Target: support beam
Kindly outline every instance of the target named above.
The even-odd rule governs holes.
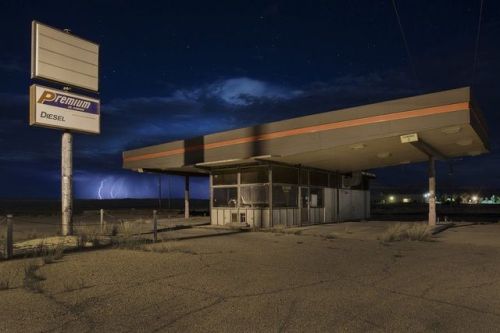
[[[428,201],[429,201],[428,224],[430,226],[436,226],[436,195],[435,191],[436,187],[435,168],[435,159],[432,155],[429,158],[429,196]]]
[[[185,219],[189,219],[190,215],[189,208],[189,176],[186,175],[185,178],[184,200],[184,211]]]

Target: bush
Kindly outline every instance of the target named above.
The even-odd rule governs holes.
[[[397,224],[390,225],[386,230],[380,237],[379,239],[383,242],[388,242],[401,241],[404,230],[403,226],[399,223],[395,223]]]
[[[89,242],[94,246],[99,245],[99,243],[100,227],[82,225],[77,227],[76,228],[76,233],[79,237],[78,238],[79,247],[83,247]]]
[[[378,239],[383,242],[391,242],[404,240],[421,241],[430,241],[432,236],[432,228],[424,223],[415,223],[406,228],[402,225],[399,222],[388,227],[386,231]]]
[[[409,228],[406,230],[406,234],[409,240],[416,241],[428,241],[430,240],[432,235],[431,228],[427,224],[423,223],[418,223],[420,224],[414,224]]]
[[[35,261],[30,261],[24,268],[24,273],[23,286],[27,289],[31,291],[39,293],[43,291],[42,289],[41,282],[45,280],[45,277],[38,272],[39,266]]]

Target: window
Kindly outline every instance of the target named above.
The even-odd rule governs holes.
[[[334,188],[341,188],[341,183],[342,179],[341,175],[335,174],[336,173],[332,173],[331,175],[330,173],[330,178],[329,187]]]
[[[240,207],[268,207],[269,203],[269,187],[266,183],[266,185],[260,185],[240,186]]]
[[[216,207],[236,207],[237,205],[237,187],[225,187],[223,188],[213,188],[213,206]]]
[[[265,165],[265,167],[257,167],[247,168],[241,169],[241,184],[267,183],[268,183],[269,179],[268,175],[268,169]]]
[[[315,208],[320,208],[324,207],[324,189],[322,188],[310,188],[310,207]]]
[[[323,172],[311,171],[310,174],[310,185],[313,186],[321,186],[328,187],[328,174]]]
[[[234,170],[225,170],[217,171],[213,173],[213,185],[233,185],[237,184],[237,171],[233,169]]]
[[[273,173],[272,175],[273,179],[273,183],[293,184],[297,184],[298,182],[298,169],[286,167],[277,166],[273,166]]]
[[[300,185],[309,185],[308,175],[308,171],[306,170],[300,170]]]
[[[298,191],[298,187],[290,185],[273,185],[273,207],[297,207]]]

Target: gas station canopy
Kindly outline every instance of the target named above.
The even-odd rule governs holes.
[[[180,173],[207,173],[210,168],[270,161],[340,172],[349,172],[426,161],[431,156],[437,159],[445,159],[463,156],[474,156],[488,152],[486,123],[471,95],[470,87],[461,88],[322,113],[233,130],[123,152],[123,166],[128,169]]]

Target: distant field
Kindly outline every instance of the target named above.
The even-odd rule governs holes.
[[[80,214],[87,211],[103,209],[110,210],[119,210],[123,209],[130,210],[134,209],[141,210],[147,210],[160,209],[160,204],[158,199],[107,199],[103,200],[74,200],[74,214]],[[35,215],[58,214],[60,211],[60,200],[52,200],[12,199],[0,199],[0,215],[10,214]],[[209,209],[209,201],[202,199],[190,199],[190,210],[195,214],[199,214],[208,213]],[[183,199],[163,199],[161,202],[161,209],[166,210],[184,210],[184,203]]]
[[[471,205],[469,204],[440,205],[437,205],[437,214],[440,220],[446,219],[452,221],[489,222],[500,222],[500,205],[496,204]],[[397,220],[412,221],[425,220],[427,217],[428,205],[424,204],[385,204],[383,205],[372,205],[371,210],[371,219],[376,220]]]

